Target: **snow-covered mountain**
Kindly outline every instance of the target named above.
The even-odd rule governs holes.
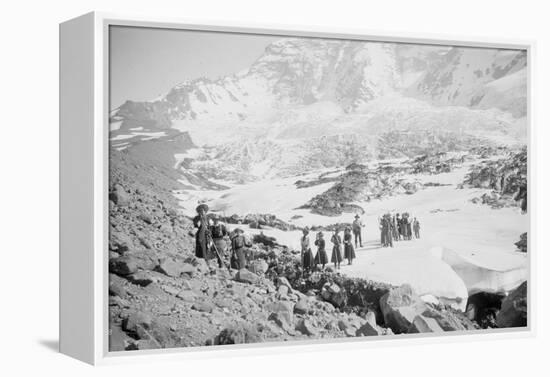
[[[160,128],[170,127],[175,121],[188,120],[210,120],[222,116],[228,121],[243,121],[250,117],[261,115],[268,118],[275,110],[288,105],[308,105],[319,101],[336,103],[346,112],[353,112],[362,104],[390,93],[399,92],[415,98],[428,99],[431,103],[472,107],[480,105],[486,92],[494,89],[489,84],[509,76],[507,88],[521,87],[520,83],[525,81],[525,74],[512,75],[526,67],[526,55],[524,51],[430,46],[302,38],[285,38],[272,43],[250,68],[238,74],[216,80],[202,78],[183,82],[173,87],[166,95],[151,102],[138,102],[128,101],[115,111],[112,121],[122,121],[128,125],[155,125]],[[521,90],[515,90],[510,96],[525,97]],[[508,103],[493,104],[507,111]]]
[[[335,151],[348,145],[351,139],[363,158],[393,157],[397,154],[407,155],[420,149],[405,140],[418,140],[418,135],[429,135],[434,142],[427,143],[425,147],[448,149],[450,145],[463,145],[460,140],[471,141],[471,137],[513,142],[521,139],[525,133],[526,97],[526,56],[524,51],[467,48],[305,38],[283,38],[269,45],[264,52],[249,68],[234,75],[214,80],[203,78],[185,81],[173,87],[166,95],[149,102],[127,102],[111,113],[112,137],[121,141],[138,131],[154,135],[171,128],[189,132],[194,142],[201,146],[209,146],[189,165],[217,176],[241,181],[256,176],[306,171],[319,154],[319,145],[334,146]],[[398,136],[403,141],[398,148],[387,145],[388,141]],[[335,156],[335,161],[350,162],[348,157]],[[320,165],[327,167],[325,159]]]
[[[519,117],[525,115],[526,54],[524,51],[471,48],[451,48],[447,52],[439,54],[428,65],[419,76],[418,80],[409,87],[408,94],[418,98],[426,98],[438,104],[466,106],[476,108],[488,108],[495,107],[505,111],[510,111]],[[500,101],[489,100],[485,98],[489,92],[492,96],[497,92],[503,93],[508,91]],[[510,102],[517,101],[523,105],[523,110],[516,104]]]

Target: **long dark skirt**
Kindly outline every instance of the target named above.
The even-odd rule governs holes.
[[[195,254],[197,258],[202,258],[206,260],[212,259],[214,257],[214,253],[208,248],[207,243],[206,233],[199,230],[196,234],[196,245]]]
[[[247,251],[244,247],[235,250],[234,253],[231,258],[231,267],[235,269],[239,269],[239,270],[247,267]]]
[[[304,252],[303,257],[303,268],[306,269],[312,269],[314,266],[314,258],[311,249],[308,249]]]
[[[339,263],[343,260],[342,258],[341,247],[339,246],[334,246],[333,249],[331,258],[331,262],[335,263]]]
[[[344,255],[345,259],[355,259],[356,257],[356,256],[353,245],[349,244],[346,244],[344,247]]]
[[[323,265],[328,263],[328,256],[326,251],[323,247],[323,249],[318,249],[317,253],[315,257],[315,264],[319,264]]]

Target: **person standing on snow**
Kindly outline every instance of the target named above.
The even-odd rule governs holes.
[[[354,258],[356,257],[352,241],[351,229],[348,227],[346,227],[344,233],[344,258],[349,260],[348,261],[348,265],[351,265]]]
[[[339,270],[341,261],[343,260],[342,257],[341,247],[342,241],[341,237],[340,237],[338,228],[335,228],[334,233],[331,238],[331,242],[333,243],[333,248],[332,252],[331,261],[332,262],[334,263],[335,269]]]
[[[323,271],[325,267],[325,266],[328,262],[328,256],[325,249],[325,240],[324,240],[322,231],[320,231],[317,235],[315,242],[315,244],[317,247],[317,253],[315,257],[315,265],[321,264],[322,266]]]
[[[415,238],[419,239],[420,237],[420,225],[419,221],[415,218],[414,217],[413,226],[413,227]]]
[[[304,271],[311,271],[314,265],[314,260],[310,245],[309,233],[309,229],[307,227],[303,229],[303,234],[301,238],[301,254],[302,266]]]
[[[355,248],[359,247],[358,246],[358,240],[359,242],[359,246],[362,247],[362,237],[361,233],[363,225],[358,214],[356,214],[354,220],[352,224],[352,228],[354,237]]]

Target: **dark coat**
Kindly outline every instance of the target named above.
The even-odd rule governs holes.
[[[351,233],[347,233],[345,234],[344,235],[344,258],[349,259],[353,259],[356,257],[352,241],[352,237]]]
[[[339,263],[343,260],[342,256],[341,245],[341,237],[338,235],[333,235],[330,241],[334,244],[331,258],[331,262],[335,263]]]
[[[196,257],[201,258],[208,260],[214,258],[214,255],[208,246],[208,240],[209,234],[208,225],[203,223],[200,216],[198,214],[193,220],[194,227],[198,229],[195,235],[196,240],[195,253]],[[207,216],[204,216],[207,220]]]
[[[315,257],[315,264],[323,264],[323,265],[328,263],[328,257],[327,253],[325,249],[325,240],[323,239],[318,239],[314,242],[317,247],[317,253]]]

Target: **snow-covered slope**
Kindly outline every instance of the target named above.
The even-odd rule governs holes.
[[[112,122],[121,121],[122,127],[152,125],[162,128],[170,127],[176,122],[211,121],[218,122],[221,117],[226,125],[246,121],[269,121],[271,116],[284,108],[321,102],[330,103],[346,112],[353,112],[362,105],[374,99],[399,92],[437,104],[487,108],[494,106],[506,111],[512,106],[512,113],[521,115],[522,111],[509,100],[503,102],[486,100],[482,104],[484,90],[500,92],[506,91],[507,98],[523,97],[524,75],[511,76],[526,66],[526,55],[523,51],[429,46],[304,38],[284,38],[269,45],[265,51],[250,68],[234,75],[214,80],[203,78],[185,81],[175,86],[165,95],[151,102],[127,102],[113,112]],[[486,84],[512,76],[507,83],[491,87]]]
[[[519,110],[509,101],[498,101],[479,106],[484,97],[484,89],[492,82],[506,78],[511,82],[505,85],[513,91],[508,94],[514,97],[525,97],[525,90],[521,88],[522,77],[513,74],[524,69],[527,63],[525,51],[472,48],[452,48],[448,52],[441,54],[431,62],[423,73],[409,89],[407,94],[419,98],[425,98],[438,104],[488,108],[489,106],[499,108],[506,111],[511,110],[515,114],[522,116],[526,113]]]

